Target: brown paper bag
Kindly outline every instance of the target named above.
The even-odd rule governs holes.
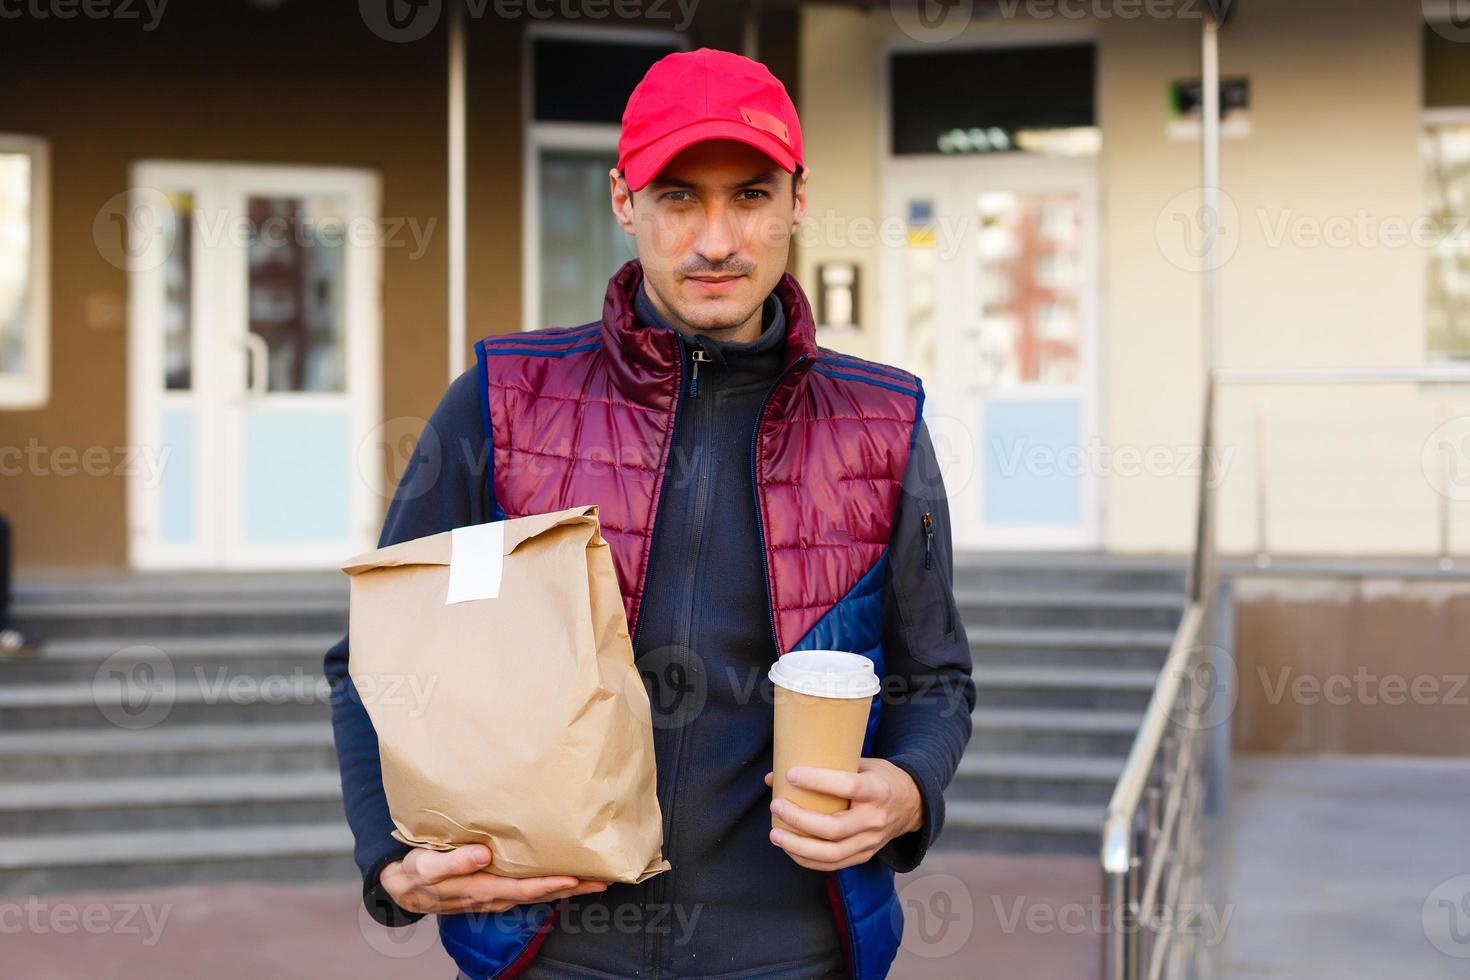
[[[661,856],[662,818],[657,798],[650,706],[635,663],[610,548],[600,534],[596,505],[449,531],[393,545],[348,560],[340,567],[351,576],[349,669],[378,736],[383,784],[399,841],[439,850],[474,843],[489,845],[492,872],[513,877],[556,875],[635,883],[671,867]]]

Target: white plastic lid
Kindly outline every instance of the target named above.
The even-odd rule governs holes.
[[[805,650],[790,652],[780,657],[768,672],[769,679],[775,684],[794,692],[822,697],[839,698],[869,698],[878,693],[881,685],[870,659],[859,654],[829,650]]]

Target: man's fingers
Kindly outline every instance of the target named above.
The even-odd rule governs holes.
[[[794,858],[802,858],[809,862],[830,865],[842,865],[866,846],[857,838],[850,838],[840,841],[831,841],[809,838],[779,830],[772,830],[770,839]]]
[[[476,844],[441,852],[417,847],[405,860],[405,869],[425,883],[439,883],[451,878],[472,874],[491,864],[491,851],[486,845]]]
[[[774,786],[773,772],[767,772],[764,778],[764,781],[767,786]]]
[[[792,785],[845,799],[859,801],[879,801],[886,791],[886,785],[880,777],[863,773],[854,773],[837,770],[804,766],[797,766],[788,770],[788,780]]]
[[[867,815],[873,808],[864,810],[846,809],[833,814],[825,814],[803,808],[788,800],[777,800],[772,803],[772,812],[786,823],[803,833],[831,841],[843,840],[870,828]]]
[[[608,884],[604,882],[586,882],[576,887],[555,892],[545,896],[542,901],[551,901],[591,893],[599,893],[606,890]]]

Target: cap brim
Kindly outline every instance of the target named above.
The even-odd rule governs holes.
[[[637,192],[648,184],[674,156],[694,143],[715,139],[727,139],[743,143],[762,151],[786,172],[795,172],[796,161],[790,149],[772,134],[744,123],[730,120],[707,120],[694,123],[668,134],[628,155],[621,168],[630,190]]]

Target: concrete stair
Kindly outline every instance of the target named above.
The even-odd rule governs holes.
[[[1166,655],[1185,602],[1183,561],[1086,554],[991,553],[956,556],[956,592],[975,664],[977,699],[971,742],[947,794],[945,827],[939,847],[1011,852],[1097,854],[1102,813],[1121,770]]]
[[[288,881],[354,877],[350,835],[344,823],[322,656],[347,630],[346,582],[339,573],[137,574],[30,581],[16,596],[17,619],[48,641],[41,656],[0,666],[0,896],[237,881]]]
[[[0,665],[0,896],[250,880],[284,881],[355,877],[330,726],[321,656],[347,629],[346,582],[337,573],[135,574],[29,582],[16,597],[20,623],[48,640],[42,657]],[[971,743],[949,792],[942,848],[1095,853],[1101,811],[1123,763],[1182,607],[1183,563],[1135,561],[1089,555],[984,555],[959,558],[955,584],[975,661],[978,700]]]

